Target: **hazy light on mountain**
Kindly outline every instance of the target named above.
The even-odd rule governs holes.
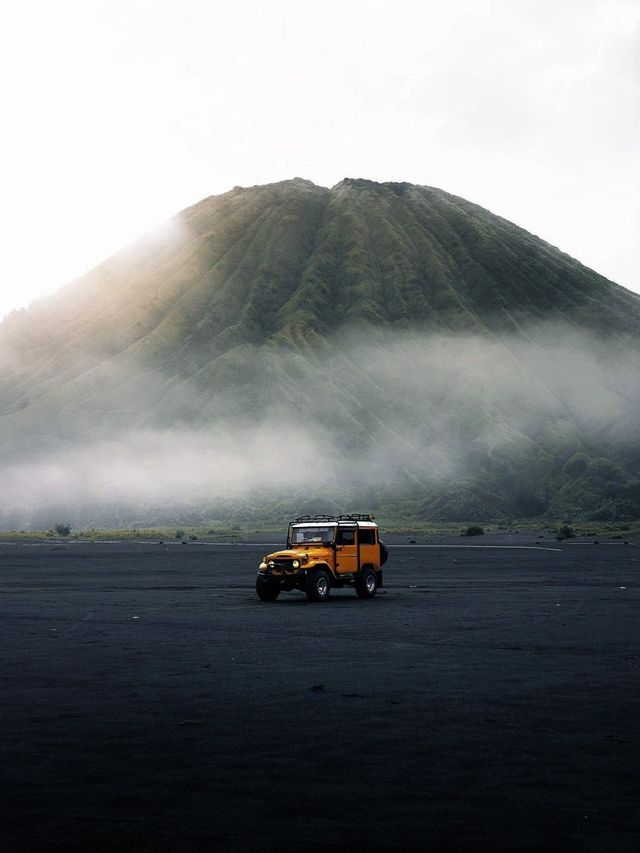
[[[348,175],[443,186],[483,205],[547,239],[614,281],[638,290],[639,174],[638,146],[639,4],[620,0],[491,2],[362,2],[310,4],[283,0],[232,3],[192,0],[187,14],[180,4],[141,1],[113,4],[60,0],[56,4],[36,3],[38,25],[34,27],[34,5],[13,3],[4,15],[0,64],[6,85],[2,111],[7,125],[0,224],[4,242],[0,315],[64,284],[174,212],[207,194],[303,174],[328,187]]]

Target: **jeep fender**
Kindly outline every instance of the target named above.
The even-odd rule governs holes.
[[[382,586],[383,580],[382,582],[383,575],[381,567],[368,563],[367,563],[362,565],[358,574],[360,574],[366,570],[370,569],[374,571],[376,575],[377,583],[378,587]]]
[[[330,567],[325,563],[320,562],[310,565],[312,566],[306,565],[305,570],[306,575],[310,574],[314,571],[319,569],[328,572],[328,573],[333,581],[334,573]]]

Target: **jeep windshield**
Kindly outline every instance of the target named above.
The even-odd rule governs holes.
[[[290,545],[308,545],[319,544],[329,545],[334,541],[336,527],[332,526],[317,525],[319,526],[295,526],[290,528]]]

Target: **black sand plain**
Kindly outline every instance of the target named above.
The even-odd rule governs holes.
[[[640,803],[638,779],[640,548],[633,544],[484,537],[481,542],[453,538],[434,547],[392,546],[383,590],[374,600],[358,600],[352,590],[336,591],[326,604],[311,604],[299,593],[283,594],[276,603],[260,603],[253,588],[257,562],[272,546],[190,543],[0,544],[1,734],[0,848],[4,851],[178,851],[236,850],[637,851],[640,843]]]

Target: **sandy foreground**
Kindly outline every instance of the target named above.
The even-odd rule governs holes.
[[[400,538],[385,569],[385,587],[375,599],[362,601],[350,590],[337,591],[326,604],[309,604],[300,593],[283,594],[276,603],[260,603],[253,588],[257,562],[271,547],[257,544],[151,543],[0,544],[0,850],[13,851],[393,850],[476,851],[637,851],[640,832],[638,769],[640,714],[640,546],[621,542],[508,539],[478,541],[452,538],[427,548]]]

